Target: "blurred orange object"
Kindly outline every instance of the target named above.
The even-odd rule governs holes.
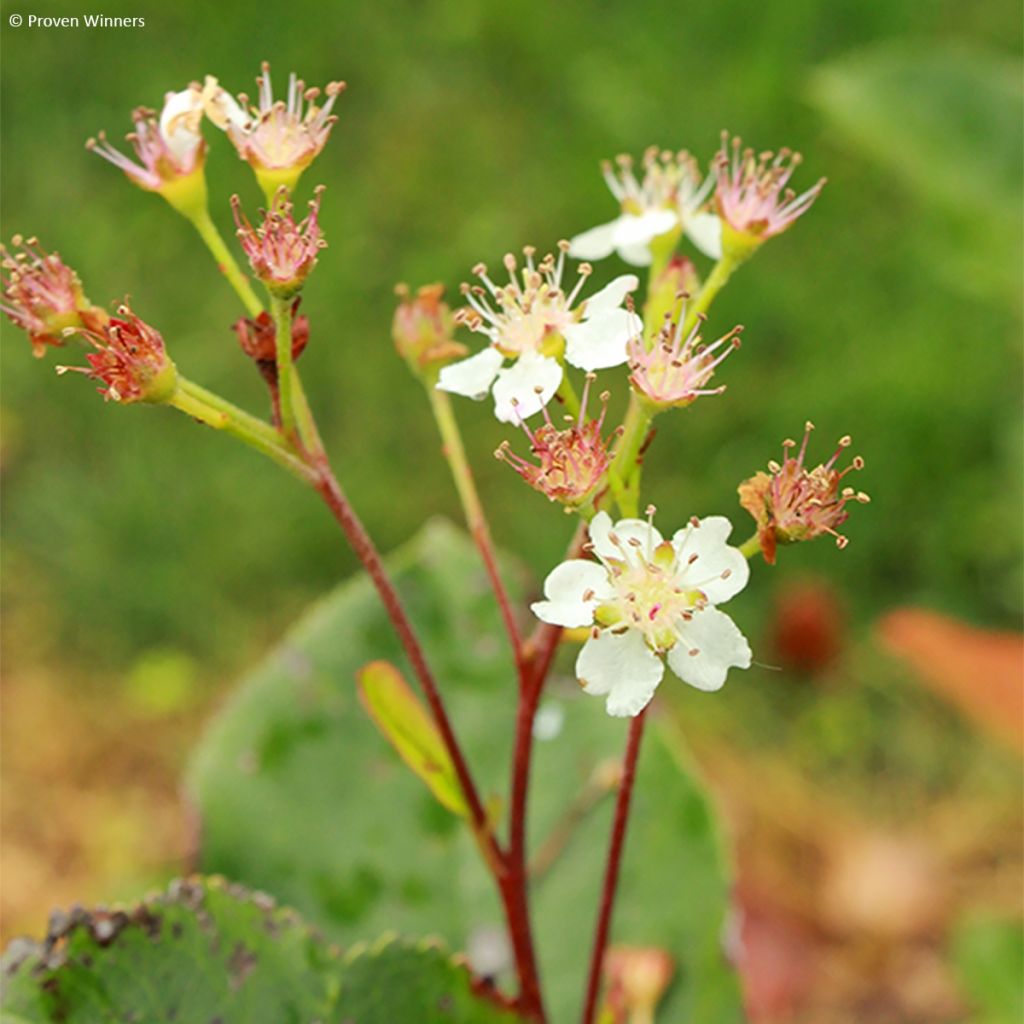
[[[926,684],[985,730],[1011,745],[1017,752],[1024,753],[1024,635],[1015,632],[978,629],[953,618],[924,609],[904,608],[889,613],[878,622],[877,631],[883,643],[890,651],[907,660]]]
[[[812,578],[787,584],[777,596],[769,627],[773,651],[783,668],[810,675],[818,674],[828,668],[842,651],[845,641],[845,615],[833,587],[824,581]]]

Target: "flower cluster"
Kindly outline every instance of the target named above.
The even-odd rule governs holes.
[[[204,117],[226,133],[238,152],[251,166],[270,204],[280,186],[293,189],[302,173],[323,149],[336,118],[331,112],[337,98],[345,87],[343,82],[330,82],[323,91],[327,101],[318,106],[321,90],[307,87],[293,72],[290,76],[287,100],[274,101],[268,64],[264,62],[258,83],[258,104],[250,108],[248,98],[243,93],[237,101],[210,75],[202,85],[194,81],[185,90],[167,93],[160,112],[141,106],[132,113],[134,129],[127,137],[137,156],[137,163],[111,145],[103,132],[87,141],[87,147],[119,168],[139,187],[161,193],[172,205],[191,216],[206,203],[205,181],[202,175],[207,147],[201,129]]]
[[[824,180],[797,196],[788,186],[801,157],[788,149],[757,154],[726,133],[705,174],[691,153],[650,147],[636,166],[628,155],[602,165],[604,180],[619,206],[618,215],[538,258],[534,247],[503,257],[504,283],[479,263],[461,293],[466,305],[454,312],[444,303],[442,285],[400,289],[391,332],[398,351],[425,386],[479,400],[491,396],[497,420],[521,426],[529,442],[530,456],[520,456],[506,440],[496,452],[529,486],[589,521],[589,558],[573,558],[551,571],[533,611],[545,624],[590,631],[575,666],[585,692],[604,695],[610,715],[636,715],[649,703],[667,667],[699,690],[719,689],[731,668],[748,668],[752,651],[733,621],[717,608],[745,586],[755,537],[738,549],[727,544],[732,527],[721,515],[696,519],[665,540],[649,519],[639,519],[642,468],[656,414],[726,390],[712,378],[739,343],[740,325],[705,346],[701,334],[708,307],[735,270],[766,239],[783,232],[814,204]],[[235,101],[212,76],[166,96],[162,111],[135,110],[134,162],[99,137],[88,145],[143,188],[158,192],[191,219],[250,312],[233,325],[243,351],[255,362],[273,394],[272,430],[280,431],[283,448],[243,417],[231,421],[235,432],[254,431],[256,445],[291,466],[297,438],[316,449],[316,430],[296,410],[294,364],[309,339],[309,321],[297,314],[298,296],[324,245],[319,222],[322,185],[298,221],[290,192],[330,137],[342,81],[313,90],[291,73],[285,98],[275,101],[268,63],[262,64],[255,105],[242,93]],[[105,398],[121,402],[170,402],[211,422],[226,422],[225,404],[177,375],[159,334],[123,306],[114,320],[86,301],[77,277],[54,255],[29,247],[15,257],[2,250],[4,313],[29,332],[36,353],[78,331],[94,347],[81,371],[101,382]],[[756,544],[773,563],[777,545],[830,533],[842,547],[849,502],[869,499],[841,482],[861,461],[836,469],[846,438],[829,461],[810,470],[804,465],[810,425],[800,448],[786,441],[784,459],[739,486],[741,503],[757,522]],[[231,200],[239,241],[253,272],[271,294],[273,315],[267,313],[218,235],[206,210],[204,117],[224,131],[267,195],[268,207],[254,226],[243,212],[237,194]],[[630,404],[622,424],[604,435],[611,392],[603,389],[598,416],[588,416],[588,397],[597,372],[627,365]],[[650,267],[642,318],[633,307],[640,279],[629,272],[588,293],[592,264],[615,253],[633,266]],[[433,403],[462,494],[469,478],[448,406]],[[686,239],[717,262],[704,283],[693,261],[679,250]],[[470,356],[454,334],[459,326],[486,337],[487,346]],[[586,374],[581,404],[568,376],[572,367]],[[555,396],[568,413],[561,418],[547,409]],[[569,280],[568,257],[582,260]],[[527,421],[542,412],[544,422],[531,428]]]
[[[560,243],[558,256],[549,255],[535,263],[533,247],[524,249],[525,262],[520,270],[515,255],[507,254],[504,263],[510,279],[507,285],[495,285],[482,263],[473,269],[483,285],[463,285],[463,293],[470,308],[459,311],[457,321],[490,338],[490,346],[472,357],[446,366],[441,372],[437,388],[480,400],[492,391],[498,420],[515,423],[533,416],[547,404],[561,385],[564,374],[561,359],[588,372],[625,363],[627,341],[643,326],[638,316],[622,307],[628,293],[639,285],[634,275],[622,275],[586,300],[579,297],[592,268],[582,263],[574,286],[567,293],[562,287],[568,243]],[[505,368],[506,359],[514,360],[511,366]]]
[[[854,457],[850,465],[840,471],[836,466],[839,456],[852,443],[849,435],[841,438],[835,451],[828,461],[809,470],[804,463],[808,440],[814,424],[807,422],[803,439],[795,458],[791,453],[797,442],[787,439],[783,444],[783,462],[769,462],[769,473],[760,472],[739,486],[740,503],[757,522],[760,547],[767,563],[775,564],[777,544],[808,540],[827,534],[834,536],[839,549],[846,546],[847,538],[836,531],[849,517],[848,502],[868,503],[868,495],[851,487],[842,487],[841,482],[849,472],[862,469],[865,461],[859,456]]]
[[[585,692],[605,696],[608,713],[614,716],[635,716],[649,703],[664,674],[663,657],[679,679],[701,690],[721,689],[730,667],[748,668],[751,663],[751,648],[731,619],[716,608],[742,590],[748,581],[749,565],[743,553],[726,543],[733,527],[725,517],[696,518],[666,541],[653,524],[653,508],[648,508],[648,520],[624,519],[614,524],[606,512],[597,513],[589,525],[590,549],[598,560],[572,559],[556,567],[544,582],[544,600],[533,604],[531,609],[544,622],[568,628],[591,627],[591,633],[576,661],[576,674]]]

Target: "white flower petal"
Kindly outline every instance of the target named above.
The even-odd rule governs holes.
[[[202,96],[205,113],[209,120],[217,127],[225,131],[230,127],[238,129],[244,128],[251,120],[248,114],[230,94],[220,86],[216,78],[208,75],[204,83]]]
[[[612,528],[613,523],[607,512],[600,511],[593,518],[588,527],[588,533],[589,541],[596,555],[601,558],[618,557],[617,550],[609,546],[608,535]]]
[[[180,92],[167,94],[159,121],[159,130],[175,161],[182,167],[186,167],[203,139],[198,127],[202,114],[203,101],[201,89],[191,87]]]
[[[528,352],[518,358],[514,364],[501,370],[493,386],[496,416],[500,421],[517,424],[540,411],[551,400],[562,380],[562,369],[556,359]]]
[[[641,634],[629,629],[623,635],[606,632],[588,640],[577,658],[576,673],[583,688],[588,694],[607,695],[606,708],[609,714],[618,717],[635,716],[648,704],[664,674],[664,664],[647,646]]]
[[[716,214],[708,212],[701,212],[689,216],[685,221],[685,233],[700,252],[716,260],[721,258],[722,252],[722,230],[720,218]]]
[[[616,249],[618,254],[623,261],[633,266],[642,267],[649,266],[653,261],[652,255],[648,244],[640,243],[620,246]]]
[[[626,274],[617,277],[587,299],[584,306],[583,315],[585,319],[617,309],[622,306],[627,294],[639,288],[639,280],[636,275]]]
[[[745,638],[730,617],[714,608],[709,607],[694,613],[692,620],[686,623],[680,641],[668,652],[668,663],[673,672],[683,681],[696,688],[707,691],[718,690],[723,686],[730,667],[749,668],[752,658],[751,650]]]
[[[615,248],[614,235],[618,220],[597,226],[581,233],[570,240],[569,255],[575,259],[586,260],[600,260],[610,255]]]
[[[688,589],[700,589],[712,605],[724,603],[744,588],[749,580],[750,571],[748,559],[736,548],[726,544],[732,529],[730,521],[722,516],[712,516],[699,520],[700,526],[689,525],[674,535],[672,541],[682,567],[679,578]]]
[[[593,612],[600,601],[611,596],[614,589],[610,586],[606,569],[596,562],[579,559],[562,562],[548,576],[544,584],[545,600],[530,605],[534,614],[544,622],[569,628],[579,628],[593,624]]]
[[[572,365],[589,372],[621,365],[627,361],[627,344],[629,339],[643,332],[643,323],[639,316],[622,308],[613,308],[565,328],[563,332],[566,342],[565,358]]]
[[[674,210],[664,209],[648,211],[640,215],[625,215],[616,222],[615,237],[615,247],[619,248],[637,245],[649,245],[655,238],[672,230],[679,222],[678,214]]]
[[[638,553],[646,557],[664,541],[659,531],[645,520],[637,519],[623,519],[613,524],[606,513],[598,513],[591,522],[589,530],[590,541],[597,556],[605,560],[610,559],[635,561]],[[612,537],[617,538],[618,544],[613,541]]]
[[[445,366],[440,373],[436,388],[477,400],[483,399],[488,393],[503,362],[503,357],[497,349],[488,347],[475,355],[463,360]]]

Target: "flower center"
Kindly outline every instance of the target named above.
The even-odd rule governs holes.
[[[671,649],[680,638],[679,626],[692,616],[693,609],[704,606],[705,600],[701,592],[683,587],[674,566],[664,567],[643,558],[638,564],[616,562],[609,566],[611,577],[616,593],[612,599],[598,607],[596,617],[599,623],[612,626],[626,625],[641,632],[649,646],[660,654]]]

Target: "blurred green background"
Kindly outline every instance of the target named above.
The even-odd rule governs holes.
[[[760,148],[788,143],[807,156],[798,187],[825,173],[831,182],[814,212],[740,273],[715,310],[712,329],[746,324],[745,347],[725,373],[730,395],[663,423],[648,478],[664,519],[722,511],[740,519],[734,489],[810,418],[817,423],[816,453],[848,431],[869,466],[858,482],[875,500],[850,521],[851,546],[839,559],[827,544],[798,551],[791,561],[840,576],[859,617],[904,600],[923,601],[980,623],[1013,624],[1019,612],[1017,262],[1012,46],[1019,28],[1013,3],[802,3],[761,10],[735,5],[375,3],[254,9],[247,5],[114,5],[106,13],[145,14],[145,29],[4,29],[4,231],[34,233],[78,269],[93,302],[130,297],[141,315],[160,328],[185,373],[257,410],[264,402],[261,383],[240,354],[229,326],[241,311],[187,224],[82,146],[101,127],[116,140],[129,128],[129,111],[212,71],[231,91],[251,90],[260,59],[269,58],[282,86],[291,67],[316,85],[341,76],[349,83],[330,144],[302,184],[327,183],[323,220],[330,246],[304,298],[313,336],[303,369],[343,478],[385,550],[409,536],[429,512],[458,513],[425,404],[388,340],[394,283],[440,280],[454,287],[475,263],[529,243],[544,247],[614,214],[597,162],[656,143],[710,157],[725,126]],[[152,645],[177,648],[204,665],[231,672],[353,564],[316,500],[253,456],[169,413],[105,407],[80,378],[56,379],[5,325],[6,597],[9,661],[40,656],[120,673]],[[458,408],[502,542],[543,573],[562,551],[566,524],[489,455],[504,435],[485,404]],[[860,104],[843,79],[854,58],[819,73],[820,65],[882,41],[924,66],[907,88],[881,88],[893,111]],[[215,214],[227,233],[231,191],[258,205],[253,176],[223,137],[211,139],[209,167]],[[882,160],[851,136],[864,120]],[[850,123],[826,112],[846,100]],[[79,13],[73,4],[52,4],[45,13]],[[919,124],[900,116],[916,98]],[[972,75],[994,95],[971,95]]]
[[[4,234],[33,233],[77,269],[93,302],[129,297],[138,313],[159,328],[183,373],[257,411],[264,407],[261,381],[239,352],[230,326],[241,310],[186,222],[82,147],[101,128],[117,142],[135,105],[159,106],[163,93],[213,72],[230,91],[251,91],[260,60],[269,58],[279,88],[293,67],[311,84],[346,79],[333,137],[301,185],[327,184],[321,219],[329,244],[302,300],[313,330],[301,367],[340,476],[385,551],[412,535],[427,515],[459,513],[424,400],[389,342],[394,283],[461,282],[473,264],[531,243],[543,248],[614,215],[597,163],[656,143],[710,158],[725,127],[759,149],[789,144],[806,155],[796,187],[830,179],[813,211],[741,270],[714,308],[709,331],[745,324],[744,346],[720,372],[730,392],[663,421],[649,460],[649,493],[666,525],[692,514],[726,513],[748,535],[734,489],[813,419],[815,457],[848,432],[868,465],[857,481],[874,501],[852,513],[847,551],[823,542],[787,551],[775,573],[758,571],[734,614],[751,636],[763,635],[781,580],[791,573],[830,579],[857,638],[889,607],[923,604],[978,626],[1018,628],[1021,614],[1020,249],[1020,9],[1012,2],[801,0],[761,6],[731,0],[714,4],[393,2],[253,4],[104,4],[104,14],[145,16],[145,29],[10,29],[9,14],[82,14],[79,4],[3,4],[2,96],[4,172],[0,195]],[[307,602],[353,571],[354,562],[318,501],[257,456],[167,411],[106,406],[82,378],[53,376],[54,355],[34,361],[23,338],[4,321],[4,640],[9,678],[44,676],[69,692],[146,694],[157,714],[219,689],[258,657]],[[507,434],[485,404],[457,403],[499,544],[520,554],[539,578],[559,559],[571,526],[490,454]],[[229,233],[228,195],[237,190],[251,209],[261,200],[251,174],[225,139],[210,132],[209,179],[215,219]],[[888,712],[868,707],[866,732]],[[622,379],[605,374],[621,407]]]

